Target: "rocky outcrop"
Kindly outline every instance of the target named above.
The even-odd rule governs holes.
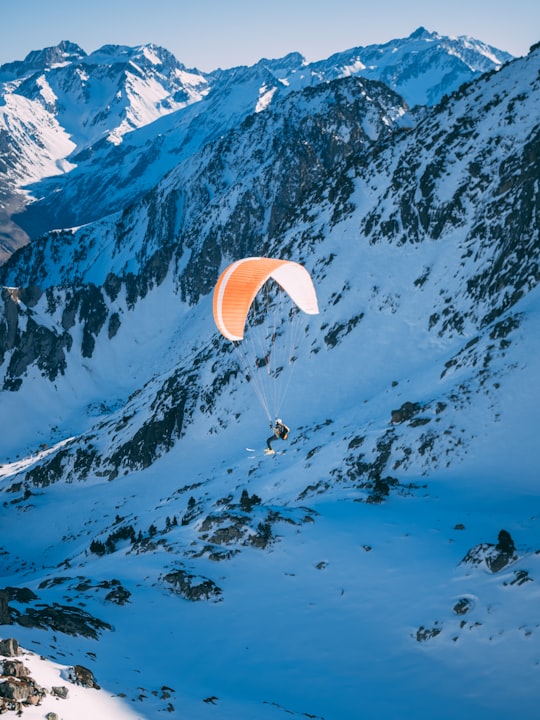
[[[14,602],[31,605],[22,611],[14,606],[8,606],[6,601],[7,612],[6,619],[11,624],[16,624],[26,627],[49,629],[75,636],[80,635],[97,639],[102,630],[113,630],[110,625],[80,608],[69,606],[63,606],[57,603],[48,604],[34,601],[39,600],[38,596],[30,590],[23,588],[6,588],[0,592],[4,597]],[[9,648],[9,644],[4,645]],[[7,643],[12,641],[3,641]]]
[[[398,409],[391,410],[391,423],[402,423],[411,419],[422,409],[420,403],[407,401]]]
[[[100,687],[96,681],[92,671],[85,667],[77,664],[68,670],[67,677],[70,681],[77,685],[87,688],[100,690]]]
[[[52,686],[49,690],[39,685],[31,675],[29,668],[20,659],[14,659],[14,655],[19,656],[23,654],[15,638],[0,640],[0,714],[7,712],[15,712],[19,715],[23,714],[25,706],[40,706],[48,693],[61,700],[66,700],[69,696],[69,689],[64,685]],[[91,670],[78,664],[64,671],[65,678],[74,684],[93,689],[100,689]],[[50,712],[45,717],[49,720],[58,719],[56,713]]]
[[[471,565],[476,567],[484,565],[491,573],[497,573],[518,559],[513,539],[507,531],[503,529],[499,532],[497,544],[483,543],[471,548],[460,563]]]
[[[17,640],[13,638],[9,638],[0,640],[0,656],[9,657],[15,657],[21,654],[21,651],[18,644]]]
[[[30,675],[28,668],[19,660],[9,658],[0,661],[1,674],[0,679],[0,712],[16,710],[20,713],[22,705],[40,705],[47,691],[38,685]],[[16,640],[11,639],[3,642],[0,648],[0,655],[4,654],[2,650],[9,650],[9,656],[15,647],[18,653],[18,644]]]
[[[9,599],[9,595],[6,591],[0,590],[0,625],[10,624],[11,618],[8,605]],[[8,654],[6,653],[2,653],[2,647],[0,644],[0,654]]]
[[[162,579],[168,584],[173,591],[188,600],[192,601],[211,600],[218,603],[222,598],[222,590],[215,582],[210,579],[197,576],[183,569],[178,569],[164,575]]]

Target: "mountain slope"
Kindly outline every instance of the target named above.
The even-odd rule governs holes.
[[[57,663],[90,665],[105,693],[125,696],[124,712],[151,720],[167,712],[192,718],[381,717],[535,718],[538,704],[538,586],[540,537],[536,510],[538,405],[540,313],[538,286],[538,84],[540,61],[538,49],[463,88],[404,130],[402,100],[379,83],[351,77],[289,94],[183,160],[145,198],[118,215],[80,229],[51,233],[14,256],[0,270],[5,314],[0,325],[4,453],[0,470],[2,529],[0,556],[12,622],[1,631]],[[314,278],[322,314],[308,320],[303,343],[294,348],[295,375],[281,412],[293,431],[282,456],[263,457],[266,419],[228,344],[215,333],[210,294],[221,268],[242,254],[289,256],[304,263]],[[64,718],[77,717],[77,705],[60,704]]]

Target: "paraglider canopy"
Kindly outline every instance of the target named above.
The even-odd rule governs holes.
[[[310,275],[303,266],[293,261],[260,257],[251,257],[236,261],[227,267],[220,276],[214,291],[213,302],[214,319],[217,327],[223,336],[232,341],[239,341],[243,339],[247,316],[253,300],[265,282],[271,278],[276,281],[302,311],[308,314],[315,314],[319,312],[316,294]]]

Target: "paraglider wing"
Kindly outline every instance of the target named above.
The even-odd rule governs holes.
[[[232,341],[242,340],[247,316],[253,300],[266,281],[271,278],[276,281],[302,311],[308,314],[315,314],[319,312],[316,294],[310,275],[304,267],[296,262],[272,258],[255,257],[242,259],[231,264],[221,274],[214,291],[213,310],[216,325],[223,336]]]

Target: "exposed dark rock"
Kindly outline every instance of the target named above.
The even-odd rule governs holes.
[[[29,676],[30,672],[26,666],[19,660],[8,659],[3,662],[2,673],[3,676],[10,676],[16,678],[24,678]]]
[[[239,542],[244,538],[249,521],[249,517],[235,514],[230,512],[226,512],[222,514],[210,515],[205,518],[201,524],[200,530],[204,539],[216,544],[227,544]],[[207,533],[217,525],[220,526],[226,523],[225,527],[219,527],[209,536]]]
[[[9,600],[15,601],[17,602],[26,604],[39,598],[31,589],[25,587],[21,588],[12,587],[8,586],[4,590],[8,595]]]
[[[0,681],[0,696],[8,700],[31,705],[39,705],[46,694],[45,689],[39,686],[29,675],[27,670],[26,673],[19,676],[10,676],[4,682]]]
[[[27,317],[25,330],[21,332],[17,331],[17,340],[10,359],[4,382],[4,389],[13,391],[19,388],[21,377],[26,371],[29,366],[35,363],[45,376],[52,380],[65,371],[66,365],[65,352],[71,348],[72,338],[66,333],[60,334],[42,325],[38,325],[32,317]]]
[[[19,297],[22,303],[24,303],[28,307],[34,307],[37,303],[41,297],[43,293],[41,289],[38,286],[35,285],[19,289]]]
[[[455,604],[453,608],[454,613],[458,615],[465,615],[470,611],[472,607],[472,603],[470,599],[466,598],[461,598]]]
[[[76,665],[68,670],[68,679],[75,684],[86,688],[99,690],[100,687],[97,683],[91,670],[81,665]]]
[[[182,569],[178,569],[163,576],[163,579],[173,587],[176,592],[185,598],[192,601],[209,600],[219,601],[221,599],[222,591],[213,581],[207,578],[198,577]]]
[[[484,564],[491,572],[495,573],[505,568],[508,564],[517,560],[518,556],[515,550],[514,543],[509,533],[505,530],[501,530],[498,537],[498,544],[483,543],[476,546],[468,551],[467,555],[463,558],[462,563],[477,566]]]
[[[115,300],[119,293],[122,286],[122,281],[118,276],[111,272],[109,272],[105,280],[103,287],[105,291],[111,300]]]
[[[504,553],[508,555],[512,555],[515,551],[515,545],[510,533],[503,529],[501,529],[498,535],[498,542],[496,548],[500,553]]]
[[[391,423],[401,423],[411,419],[420,411],[421,407],[420,403],[407,401],[398,409],[391,411]]]
[[[111,340],[117,333],[120,327],[121,323],[120,319],[119,314],[115,312],[110,316],[108,328],[108,336]]]
[[[336,323],[325,333],[324,340],[328,347],[332,348],[341,342],[343,338],[351,332],[364,317],[364,313],[360,313],[352,318],[346,323]],[[321,329],[325,329],[324,324]]]
[[[0,625],[9,624],[11,621],[8,604],[9,598],[8,593],[3,589],[0,593]],[[1,653],[0,650],[0,654],[5,654],[7,653]]]
[[[504,585],[516,585],[520,586],[528,582],[534,581],[532,580],[534,579],[530,577],[528,571],[523,570],[514,571],[514,577],[509,583],[505,582]]]
[[[6,639],[0,640],[0,655],[7,657],[15,657],[21,654],[17,640],[13,638]]]
[[[238,542],[242,539],[244,535],[242,526],[229,525],[231,526],[219,528],[208,538],[210,542],[217,544],[228,544]]]
[[[243,511],[250,513],[255,506],[261,504],[261,498],[254,494],[250,496],[247,490],[243,489],[240,501],[240,506]]]
[[[108,593],[104,599],[108,601],[118,605],[122,605],[126,604],[131,596],[130,592],[121,586],[115,588]]]
[[[14,348],[16,343],[18,323],[18,306],[13,296],[13,292],[6,288],[2,288],[0,296],[4,304],[4,319],[0,318],[0,359],[2,362],[6,352]]]
[[[25,614],[18,614],[13,620],[22,626],[49,629],[75,636],[80,635],[97,639],[101,630],[113,630],[109,624],[93,616],[89,613],[79,608],[64,606],[55,603],[51,606],[45,605],[26,609]]]
[[[430,628],[427,628],[423,626],[420,626],[416,633],[416,640],[419,642],[424,642],[435,637],[441,633],[442,628],[437,626],[439,624],[436,622],[434,627]]]
[[[261,522],[257,527],[257,533],[248,536],[248,543],[253,546],[262,549],[266,548],[274,539],[272,530],[272,526],[270,522]]]
[[[107,306],[103,298],[101,290],[94,285],[90,284],[80,292],[80,296],[79,300],[80,304],[79,317],[80,321],[84,323],[81,353],[83,357],[92,357],[95,345],[95,338],[98,334],[105,323],[108,313]]]
[[[58,481],[64,477],[66,470],[66,465],[69,458],[69,449],[64,447],[53,455],[43,463],[36,466],[28,471],[26,475],[26,480],[33,485],[41,487],[47,486]]]
[[[173,375],[166,381],[157,394],[152,407],[153,413],[152,417],[139,428],[130,439],[116,449],[106,461],[110,469],[109,474],[110,479],[115,479],[121,467],[130,468],[145,468],[152,464],[160,454],[171,449],[176,439],[181,436],[185,420],[189,418],[193,410],[199,389],[196,375],[186,375],[180,371]]]

